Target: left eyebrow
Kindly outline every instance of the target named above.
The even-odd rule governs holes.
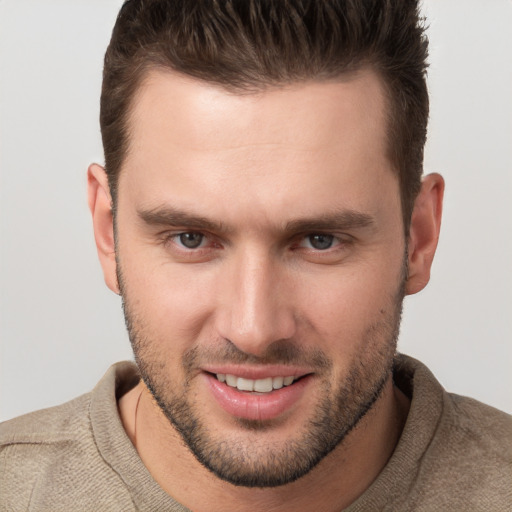
[[[314,218],[297,219],[290,221],[286,224],[285,231],[290,234],[297,233],[302,233],[320,231],[324,232],[329,231],[347,231],[371,227],[375,224],[374,218],[369,214],[352,210],[345,210],[329,214]]]

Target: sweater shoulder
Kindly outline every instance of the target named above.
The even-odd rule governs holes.
[[[84,431],[90,431],[88,413],[92,394],[88,393],[60,405],[32,412],[4,422],[0,424],[0,449],[17,444],[50,444],[74,441]]]
[[[98,448],[91,416],[91,408],[94,398],[94,391],[60,405],[26,414],[0,424],[0,510],[37,510],[54,512],[96,510],[134,510],[132,499],[122,479],[103,458]],[[114,402],[112,415],[116,411]]]
[[[473,399],[445,392],[442,415],[429,448],[420,460],[415,488],[415,492],[411,493],[415,500],[414,510],[431,510],[430,505],[435,504],[444,510],[506,510],[512,501],[512,488],[510,484],[512,477],[512,416]]]
[[[455,446],[460,446],[461,455],[466,452],[467,456],[482,463],[487,459],[491,459],[495,463],[501,460],[509,466],[512,462],[512,416],[493,407],[471,398],[446,392],[444,402],[444,413],[440,427],[441,438],[447,440]]]

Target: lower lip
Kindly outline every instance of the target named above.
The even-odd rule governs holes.
[[[214,397],[223,410],[233,416],[249,420],[255,420],[262,421],[274,419],[281,415],[290,409],[298,402],[310,380],[312,376],[305,376],[291,385],[265,394],[259,394],[240,391],[236,389],[218,381],[216,377],[211,374],[205,374],[211,391]]]

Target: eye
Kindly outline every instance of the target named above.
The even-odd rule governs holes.
[[[161,234],[161,243],[166,255],[176,262],[183,263],[201,263],[213,260],[219,256],[223,246],[220,240],[213,235],[199,231],[173,231],[175,232]]]
[[[337,239],[332,235],[318,233],[320,234],[313,234],[306,236],[300,246],[312,249],[322,251],[327,250],[331,248],[335,245],[337,245]]]
[[[184,247],[188,249],[195,249],[200,248],[205,240],[205,236],[203,234],[196,232],[186,232],[175,235],[175,240]]]

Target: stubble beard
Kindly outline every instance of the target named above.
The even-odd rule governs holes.
[[[306,353],[287,341],[272,343],[264,357],[258,358],[243,353],[226,339],[224,349],[209,352],[195,347],[182,356],[183,383],[172,381],[164,357],[154,349],[160,345],[149,337],[141,319],[131,306],[118,264],[118,279],[123,299],[123,307],[127,329],[141,377],[157,404],[197,460],[219,478],[237,486],[265,488],[288,484],[307,474],[345,439],[377,401],[392,373],[401,317],[405,282],[403,271],[399,289],[390,302],[389,311],[381,311],[382,317],[366,329],[360,351],[347,374],[336,383],[332,382],[332,362],[321,351],[313,350]],[[284,441],[267,443],[265,432],[272,432],[274,421],[237,420],[241,433],[236,439],[223,437],[221,433],[210,429],[208,421],[193,403],[192,380],[200,364],[208,360],[237,363],[270,364],[307,364],[317,370],[322,377],[316,388],[322,390],[322,397],[295,438]]]

